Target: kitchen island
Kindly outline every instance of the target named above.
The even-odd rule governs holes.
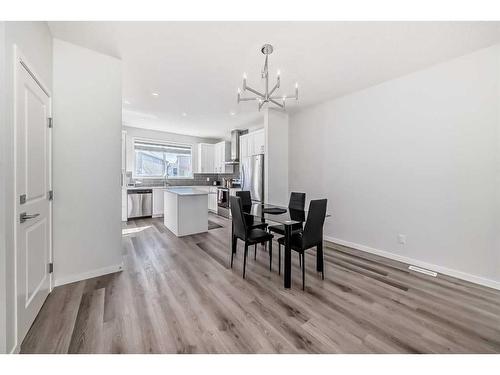
[[[179,237],[208,231],[208,212],[207,208],[208,202],[208,191],[190,187],[179,187],[175,188],[167,188],[164,192],[164,225],[177,236]]]

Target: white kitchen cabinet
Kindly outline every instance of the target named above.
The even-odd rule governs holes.
[[[222,152],[221,148],[219,144],[215,144],[214,149],[214,169],[215,173],[221,173],[221,166]]]
[[[252,155],[266,154],[265,153],[265,136],[264,129],[251,133],[253,136]]]
[[[208,210],[212,212],[217,213],[217,187],[215,186],[211,186],[209,187],[208,204]]]
[[[265,143],[265,135],[264,128],[256,131],[248,133],[244,135],[240,136],[240,161],[245,159],[247,157],[260,154],[266,154]]]
[[[153,188],[152,190],[153,194],[152,199],[153,199],[152,206],[153,206],[152,211],[152,216],[155,217],[160,217],[164,215],[164,188]]]
[[[226,165],[226,161],[230,160],[231,146],[230,142],[224,141],[215,144],[214,158],[215,173],[232,173],[233,169],[232,165]]]
[[[239,145],[240,143],[240,151],[239,160],[241,161],[245,159],[245,158],[249,156],[248,151],[248,145],[249,135],[247,134],[240,136]]]
[[[121,172],[121,196],[122,206],[121,215],[122,221],[126,222],[128,214],[128,202],[126,174],[126,138],[127,132],[122,130],[121,143],[121,165],[122,163]]]
[[[217,173],[215,170],[215,145],[211,144],[203,143],[198,143],[198,160],[197,173]]]
[[[121,213],[122,221],[126,222],[128,219],[128,193],[126,188],[122,188],[121,192],[122,208],[122,209]]]

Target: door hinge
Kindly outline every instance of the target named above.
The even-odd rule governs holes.
[[[19,199],[20,201],[20,205],[25,204],[26,202],[26,194],[22,194]]]
[[[53,200],[53,190],[50,190],[48,193],[48,200],[51,201]]]
[[[52,117],[48,117],[48,127],[51,128],[53,127],[53,121]]]
[[[54,266],[52,262],[48,264],[48,267],[49,273],[53,273],[54,269]]]

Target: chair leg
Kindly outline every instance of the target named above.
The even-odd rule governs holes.
[[[245,278],[246,265],[246,261],[248,252],[248,245],[246,242],[245,244],[244,257],[243,274],[243,278]]]
[[[305,253],[302,253],[302,289],[305,290],[305,256],[304,258]]]
[[[322,279],[324,280],[324,269],[325,265],[324,264],[324,259],[323,244],[321,241],[321,243],[317,245],[317,249],[316,253],[317,259],[317,271],[321,271],[322,275]]]
[[[259,244],[255,244],[254,251],[254,260],[256,260],[257,246]]]
[[[272,271],[272,238],[269,242],[269,251],[270,267],[270,271]],[[267,246],[267,243],[266,244]]]
[[[231,258],[231,262],[230,266],[232,269],[233,265],[233,261],[234,255],[236,251],[237,237],[236,239],[233,235],[232,238],[232,245]]]
[[[299,255],[299,267],[301,267],[302,266],[301,261],[302,259],[300,253],[298,253]]]
[[[279,258],[279,276],[281,273],[281,245],[279,242],[278,246],[279,244],[279,250],[278,254]]]
[[[324,267],[325,269],[324,260],[324,255],[323,250],[321,256],[322,254],[322,280],[324,280]]]

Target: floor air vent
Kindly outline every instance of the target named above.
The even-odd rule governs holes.
[[[421,268],[414,266],[409,266],[408,268],[413,271],[421,273],[432,276],[433,277],[437,277],[437,273],[436,272]]]

